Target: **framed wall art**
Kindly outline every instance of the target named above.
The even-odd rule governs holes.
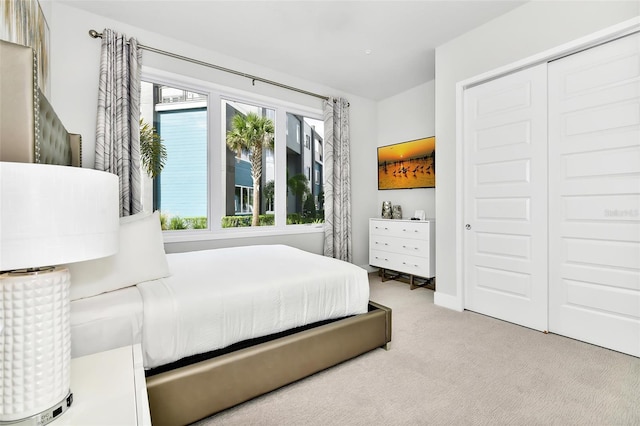
[[[378,190],[395,189],[434,188],[436,183],[435,168],[435,136],[379,147],[377,149],[378,173]]]

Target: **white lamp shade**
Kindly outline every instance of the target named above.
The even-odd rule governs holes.
[[[0,162],[0,271],[58,265],[114,255],[118,249],[119,211],[118,177],[111,173],[76,167],[26,163]]]

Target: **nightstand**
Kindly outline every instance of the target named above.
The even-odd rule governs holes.
[[[51,424],[52,426],[73,425],[147,425],[151,425],[150,414],[143,366],[141,346],[136,344],[77,358],[71,359],[71,391],[73,395],[73,402],[70,408]]]

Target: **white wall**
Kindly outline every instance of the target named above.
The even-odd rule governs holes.
[[[456,287],[457,274],[456,253],[460,248],[456,243],[456,230],[463,223],[456,223],[456,121],[455,86],[457,82],[531,56],[607,27],[640,15],[640,2],[636,1],[531,1],[516,9],[436,49],[436,128],[437,156],[436,171],[438,179],[436,197],[436,261],[437,281],[436,304],[455,305],[451,296],[458,297]]]
[[[375,163],[375,102],[312,82],[304,80],[174,40],[157,33],[153,33],[55,2],[50,2],[48,16],[51,38],[51,101],[62,121],[69,130],[83,135],[83,161],[86,167],[92,167],[94,160],[96,113],[100,47],[100,40],[90,38],[87,31],[94,29],[100,33],[106,27],[137,38],[140,43],[244,72],[327,96],[342,96],[350,101],[352,157],[354,263],[365,266],[368,262],[368,244],[367,221],[374,210],[376,183],[368,167],[361,171],[359,165],[366,163]],[[166,57],[145,51],[143,55],[143,65],[186,75],[257,94],[277,98],[308,107],[321,109],[322,100],[260,83],[253,86],[248,79]],[[244,239],[165,244],[167,252],[250,244],[284,243],[322,254],[323,241],[322,234],[302,234],[279,237],[259,237]]]
[[[377,106],[377,123],[378,129],[377,146],[381,146],[428,137],[435,135],[435,82],[433,80],[379,102]],[[424,210],[427,218],[435,218],[435,188],[420,188],[416,189],[390,190],[378,190],[376,208],[371,217],[380,217],[382,204],[383,201],[391,201],[393,205],[401,205],[404,218],[412,217],[415,210]],[[374,169],[374,180],[377,188],[377,169]],[[436,159],[438,154],[436,147]]]
[[[375,144],[377,127],[376,122],[376,104],[372,101],[365,101],[355,98],[349,98],[351,108],[350,113],[351,149],[352,219],[352,231],[354,258],[353,263],[368,269],[368,220],[376,211],[377,171],[377,153]]]

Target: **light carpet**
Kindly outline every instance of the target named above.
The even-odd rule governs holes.
[[[381,282],[376,274],[370,274],[371,299],[393,309],[393,332],[390,350],[377,349],[334,367],[198,422],[198,426],[229,425],[597,425],[640,425],[640,359],[553,334],[546,334],[471,312],[457,312],[433,305],[433,291],[422,288],[411,291],[407,284],[396,281]]]

